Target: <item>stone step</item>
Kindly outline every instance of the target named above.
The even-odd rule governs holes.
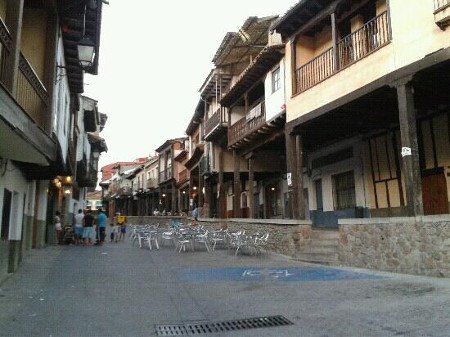
[[[338,252],[338,246],[310,246],[308,250],[304,251],[308,253],[323,253],[327,254],[328,253],[333,254],[337,254]]]
[[[339,245],[339,241],[335,239],[328,239],[324,240],[318,239],[312,239],[310,244],[312,247],[319,246],[333,246],[338,247]]]
[[[311,237],[313,240],[316,239],[334,239],[338,240],[339,238],[339,232],[335,230],[321,230],[313,229],[311,233]]]
[[[300,261],[313,263],[328,264],[337,264],[338,262],[338,258],[337,254],[323,253],[309,253],[303,252],[305,253],[300,253],[296,255],[295,259]]]

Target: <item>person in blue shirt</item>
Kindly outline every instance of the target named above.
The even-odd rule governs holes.
[[[97,243],[98,245],[102,245],[105,239],[105,235],[106,229],[107,217],[106,215],[101,208],[98,208],[97,222],[98,234],[98,239]]]

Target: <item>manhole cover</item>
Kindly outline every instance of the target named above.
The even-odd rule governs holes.
[[[267,316],[263,317],[248,318],[244,319],[218,322],[193,322],[180,324],[164,325],[155,325],[157,336],[169,336],[190,335],[194,335],[210,333],[223,332],[239,330],[259,328],[265,328],[281,326],[292,325],[293,323],[283,316]]]

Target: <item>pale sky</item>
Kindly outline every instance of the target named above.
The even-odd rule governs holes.
[[[85,76],[85,95],[98,100],[99,111],[108,114],[108,121],[101,135],[106,140],[109,151],[101,155],[99,167],[118,161],[131,161],[136,158],[148,156],[167,139],[183,136],[199,99],[199,89],[213,65],[211,61],[223,38],[228,31],[237,31],[249,16],[282,15],[299,0],[194,0],[190,1],[122,0],[110,0],[110,5],[104,5],[102,23],[99,76]]]

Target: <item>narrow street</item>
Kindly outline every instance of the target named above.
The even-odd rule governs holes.
[[[36,251],[21,267],[19,271],[0,286],[0,336],[157,336],[155,325],[201,322],[219,322],[264,316],[282,315],[294,324],[284,326],[198,334],[205,336],[315,336],[319,337],[356,336],[436,336],[446,337],[450,335],[450,284],[448,279],[422,277],[303,264],[281,255],[264,254],[260,256],[236,255],[223,249],[210,253],[200,249],[178,253],[170,246],[151,251],[133,246],[128,238],[124,243],[107,243],[103,246],[52,246]]]

